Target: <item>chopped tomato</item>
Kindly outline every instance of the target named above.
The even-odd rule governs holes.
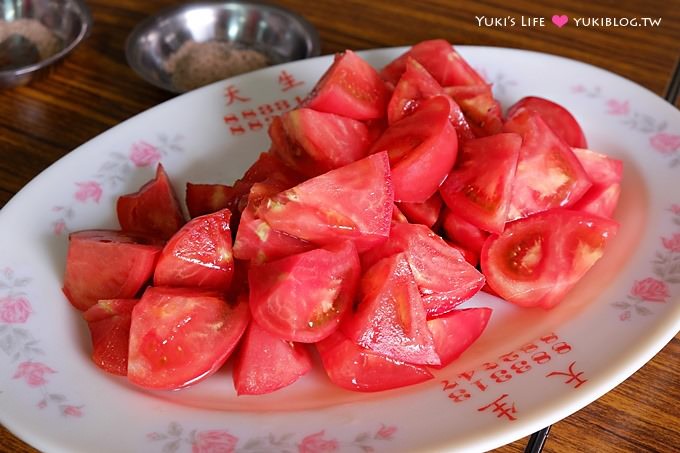
[[[319,111],[336,114],[358,120],[365,120],[379,118],[385,116],[385,108],[389,98],[389,91],[375,69],[349,49],[341,54],[336,54],[335,59],[332,65],[321,78],[304,102],[303,106]]]
[[[252,321],[247,329],[236,356],[233,372],[234,386],[238,395],[257,395],[269,393],[292,384],[311,370],[312,366],[310,355],[304,345],[284,340],[276,336],[259,326],[257,322]]]
[[[167,174],[160,163],[157,168],[156,177],[147,183],[137,192],[119,197],[117,204],[117,215],[122,231],[153,236],[167,240],[184,225],[186,221],[178,200]]]
[[[356,162],[308,180],[292,188],[267,199],[257,208],[257,215],[272,228],[319,245],[333,244],[343,240],[352,240],[360,252],[384,241],[388,235],[393,207],[393,196],[388,158],[385,152],[375,154]]]
[[[86,310],[102,299],[123,299],[134,298],[142,287],[152,276],[157,259],[162,249],[162,242],[152,238],[110,230],[86,230],[70,234],[65,273],[63,291],[71,304],[80,311]]]
[[[231,282],[233,270],[232,240],[229,223],[231,213],[227,208],[214,213],[194,218],[180,229],[166,244],[157,263],[154,274],[154,286],[170,286],[191,287],[227,291]]]
[[[202,215],[209,214],[228,207],[230,201],[233,196],[234,188],[232,187],[220,184],[195,184],[188,182],[186,185],[186,194],[185,198],[188,211],[191,218],[198,217]]]
[[[468,222],[452,212],[449,208],[444,208],[442,218],[442,228],[446,237],[451,241],[457,244],[463,245],[466,249],[479,255],[489,233]]]
[[[341,325],[343,333],[358,345],[396,360],[416,364],[440,364],[439,359],[435,352],[432,337],[426,325],[426,315],[414,277],[405,254],[401,253],[383,259],[375,263],[364,273],[361,282],[358,308]]]
[[[412,223],[423,224],[432,229],[437,222],[443,202],[439,193],[435,192],[436,193],[424,202],[420,203],[410,203],[406,202],[398,203],[398,207],[407,219]]]
[[[546,211],[509,223],[501,235],[491,235],[487,240],[481,254],[481,267],[487,279],[488,285],[502,298],[518,305],[530,307],[541,306],[548,308],[560,302],[566,294],[602,255],[606,244],[617,232],[618,224],[614,221],[582,212],[556,208]]]
[[[285,113],[281,116],[274,119],[269,129],[272,142],[272,149],[285,164],[308,177],[312,177],[343,166],[366,157],[368,149],[370,145],[368,128],[361,122],[353,119],[330,113],[319,112],[308,108],[300,108]]]
[[[139,299],[114,299],[110,300],[101,300],[83,313],[83,318],[88,324],[93,347],[92,360],[98,367],[109,373],[123,376],[127,374],[129,335],[132,309]]]
[[[623,170],[623,162],[591,150],[574,148],[573,151],[593,183],[589,190],[573,205],[573,209],[587,212],[604,217],[611,218],[617,205],[621,190],[621,182]]]
[[[408,219],[405,216],[401,211],[396,204],[395,204],[393,208],[392,218],[391,222],[393,223],[391,224],[398,223],[409,223]]]
[[[358,255],[352,242],[347,241],[333,245],[309,251],[259,265],[252,265],[249,271],[250,305],[253,316],[261,326],[273,334],[288,341],[311,343],[321,340],[333,332],[350,307],[355,295],[361,269]]]
[[[494,97],[490,85],[483,83],[482,84],[463,86],[444,86],[444,92],[453,98],[463,112],[472,131],[477,137],[496,134],[502,130],[503,123],[502,110],[500,104]]]
[[[556,135],[566,142],[570,147],[577,148],[587,148],[587,144],[585,136],[580,126],[574,117],[567,109],[556,103],[543,98],[531,96],[523,98],[509,108],[508,113],[509,118],[521,107],[539,114],[544,121]]]
[[[458,147],[456,132],[449,120],[449,114],[451,110],[451,102],[446,96],[436,96],[424,101],[414,113],[392,124],[372,146],[372,152],[388,151],[395,200],[407,202],[424,202],[433,195],[451,170],[455,161]]]
[[[466,261],[459,251],[449,245],[439,236],[423,225],[398,223],[393,224],[389,240],[384,244],[362,254],[362,268],[367,269],[380,259],[404,251],[422,298],[428,317],[436,317],[451,310],[477,293],[484,283],[484,276]]]
[[[480,251],[474,251],[459,244],[451,241],[446,241],[448,245],[454,248],[459,251],[467,263],[474,267],[477,267],[479,263],[479,257]]]
[[[128,368],[128,380],[143,388],[172,390],[182,388],[205,379],[220,368],[234,349],[246,328],[250,318],[247,297],[242,297],[232,306],[224,298],[221,293],[190,288],[172,288],[150,287],[144,293],[140,301],[133,309],[130,333]]]
[[[480,337],[487,325],[492,312],[491,308],[472,308],[461,310],[455,310],[440,317],[428,321],[427,324],[433,336],[435,344],[435,348],[442,363],[434,368],[443,368],[455,360],[471,345]]]
[[[325,339],[317,343],[316,346],[329,379],[336,385],[347,390],[363,392],[376,392],[421,383],[434,377],[425,367],[399,361],[361,347],[344,336],[340,331],[336,331]]]
[[[504,131],[517,133],[522,136],[523,142],[521,147],[508,215],[508,220],[514,220],[538,212],[553,208],[571,206],[579,200],[591,186],[591,182],[583,168],[569,146],[556,136],[539,115],[521,107],[508,120],[504,126]]]
[[[510,205],[513,186],[522,139],[517,133],[504,133],[467,141],[462,145],[454,168],[439,190],[450,212],[479,228],[491,232],[502,233]]]

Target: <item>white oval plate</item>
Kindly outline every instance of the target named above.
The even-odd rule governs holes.
[[[457,361],[426,384],[367,396],[334,389],[319,369],[292,386],[269,396],[236,398],[228,368],[195,387],[180,392],[150,393],[130,386],[125,379],[104,375],[90,362],[88,329],[60,292],[69,230],[117,227],[113,206],[118,195],[133,191],[153,176],[155,164],[161,160],[183,198],[185,182],[232,182],[268,147],[267,125],[273,116],[294,106],[332,62],[330,56],[273,67],[220,82],[179,97],[139,115],[88,142],[51,166],[14,197],[0,212],[0,422],[28,442],[44,451],[152,452],[263,451],[329,452],[336,451],[486,450],[508,443],[568,416],[616,386],[656,354],[680,329],[680,194],[677,183],[680,169],[680,113],[653,93],[609,72],[567,59],[531,52],[498,48],[460,47],[460,52],[494,84],[495,93],[505,107],[526,95],[545,96],[569,108],[581,122],[592,148],[624,160],[625,169],[621,203],[616,215],[622,228],[603,258],[561,305],[551,311],[518,309],[482,293],[467,305],[488,305],[496,309],[483,337]],[[368,51],[362,55],[378,68],[402,52],[404,48]]]

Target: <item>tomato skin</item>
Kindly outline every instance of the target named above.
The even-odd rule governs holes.
[[[569,146],[556,136],[539,115],[521,107],[507,121],[504,126],[505,132],[515,132],[522,136],[523,141],[519,156],[507,221],[515,220],[528,215],[553,208],[573,206],[585,193],[593,185],[583,167]]]
[[[235,359],[233,373],[234,386],[238,395],[258,395],[270,393],[292,384],[311,370],[312,366],[311,356],[303,344],[294,343],[281,339],[259,326],[257,322],[251,321],[242,340]]]
[[[428,327],[432,333],[437,353],[441,360],[441,364],[433,367],[440,369],[448,365],[456,359],[471,345],[480,337],[487,325],[493,310],[485,308],[474,308],[459,310],[455,310],[440,317],[427,321]]]
[[[356,309],[341,325],[342,332],[351,340],[361,346],[396,360],[416,364],[439,364],[439,359],[435,352],[432,337],[426,325],[426,313],[423,307],[418,289],[405,254],[401,253],[380,260],[371,266],[362,277],[359,296],[359,303]]]
[[[382,152],[308,180],[292,188],[267,199],[261,203],[257,210],[257,216],[266,222],[274,229],[321,246],[336,243],[342,240],[350,240],[354,242],[358,251],[362,252],[385,240],[389,233],[394,198],[391,184],[389,163],[386,152]]]
[[[117,214],[121,229],[125,232],[148,235],[167,240],[184,225],[186,221],[176,194],[162,165],[158,164],[155,178],[142,186],[139,191],[119,197],[117,203]]]
[[[577,121],[569,111],[560,105],[547,99],[533,96],[529,96],[521,99],[508,109],[508,116],[511,117],[518,109],[523,108],[532,111],[540,115],[541,117],[554,133],[563,140],[571,147],[576,148],[587,148],[587,143],[585,135]]]
[[[459,152],[455,167],[440,188],[440,192],[448,208],[452,213],[475,226],[486,231],[499,233],[503,231],[510,207],[513,187],[522,140],[520,135],[512,133],[502,133],[468,141],[464,143]]]
[[[503,129],[503,119],[502,110],[500,104],[494,97],[490,85],[483,83],[475,85],[459,86],[444,86],[444,92],[452,98],[457,103],[464,114],[468,124],[475,136],[480,137],[497,134]]]
[[[85,311],[102,299],[132,299],[153,274],[154,267],[162,249],[162,242],[156,239],[112,230],[85,230],[69,234],[69,245],[66,262],[63,291],[70,303],[79,310]]]
[[[623,170],[623,162],[613,158],[596,152],[591,150],[576,148],[572,148],[574,153],[581,163],[593,184],[587,192],[573,205],[573,209],[586,212],[608,218],[612,218],[617,205],[621,190],[621,182]]]
[[[370,152],[388,151],[395,201],[423,203],[434,194],[451,170],[455,161],[458,147],[457,135],[449,119],[451,108],[451,102],[446,96],[436,96],[424,101],[415,112],[392,124],[373,145]]]
[[[336,54],[335,59],[332,65],[321,78],[304,102],[303,106],[319,111],[335,114],[358,120],[369,120],[383,117],[385,113],[385,108],[389,98],[389,91],[375,69],[349,49],[341,54]]]
[[[347,390],[362,392],[375,392],[421,383],[434,377],[425,367],[399,361],[361,347],[356,344],[338,330],[325,339],[317,343],[316,346],[329,379],[336,385]]]
[[[83,319],[87,322],[91,337],[93,350],[91,358],[98,367],[111,374],[123,376],[127,375],[129,335],[131,320],[131,312],[139,299],[115,299],[111,300],[101,300],[83,313]]]
[[[130,333],[128,368],[128,379],[134,384],[147,389],[174,390],[194,384],[206,378],[218,370],[230,355],[244,332],[250,319],[247,297],[240,297],[233,306],[227,303],[221,293],[190,288],[149,287],[144,293],[140,301],[133,309]]]
[[[466,249],[479,255],[489,233],[461,218],[449,209],[445,208],[442,215],[442,227],[444,234],[449,240],[466,248]]]
[[[560,302],[566,294],[602,255],[607,242],[615,235],[619,225],[614,221],[587,213],[560,208],[555,208],[509,223],[501,235],[492,234],[486,241],[481,253],[481,267],[490,288],[502,298],[517,305],[528,307],[541,306],[548,309]]]
[[[212,213],[228,207],[231,198],[234,191],[232,187],[221,184],[196,184],[188,182],[186,185],[186,191],[185,200],[190,217],[193,218]]]
[[[285,164],[308,177],[312,177],[343,166],[366,157],[369,145],[369,132],[367,126],[361,122],[353,119],[330,113],[319,112],[308,108],[300,108],[285,113],[273,121],[270,127],[270,136],[272,140],[272,149]]]
[[[409,222],[421,224],[433,229],[439,218],[440,211],[443,203],[442,199],[438,192],[436,192],[424,202],[420,203],[409,203],[407,202],[397,203],[400,210]]]
[[[473,267],[477,267],[479,263],[479,255],[481,251],[474,251],[459,244],[451,241],[446,241],[448,245],[456,249],[463,257],[465,261]]]
[[[194,218],[181,228],[166,244],[157,263],[154,274],[154,286],[171,286],[190,287],[226,291],[231,283],[234,267],[231,233],[229,224],[231,213],[228,209],[223,209],[214,213]]]
[[[350,308],[356,292],[361,268],[357,251],[351,241],[340,243],[291,256],[259,265],[251,265],[249,273],[250,305],[253,316],[261,326],[276,336],[289,341],[311,343],[321,340],[333,332]]]

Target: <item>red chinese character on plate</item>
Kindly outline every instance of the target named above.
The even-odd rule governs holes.
[[[554,371],[547,374],[546,377],[559,376],[564,376],[569,378],[563,383],[568,384],[575,383],[574,388],[577,388],[581,385],[588,381],[580,377],[585,373],[583,372],[575,372],[573,368],[576,362],[572,362],[568,367],[568,371],[564,372],[558,371]]]
[[[240,95],[239,91],[240,90],[233,85],[230,85],[225,88],[224,93],[226,100],[226,106],[232,105],[235,101],[242,102],[246,102],[250,101],[250,98]]]
[[[481,412],[488,410],[486,409],[493,408],[491,413],[496,413],[498,418],[505,417],[511,421],[515,421],[516,417],[513,415],[517,413],[517,409],[514,402],[510,403],[502,401],[510,395],[504,394],[486,406],[477,409]]]
[[[286,91],[300,85],[304,84],[305,82],[296,80],[294,76],[286,71],[287,70],[282,70],[278,78],[278,82],[281,87],[281,90],[285,92]]]

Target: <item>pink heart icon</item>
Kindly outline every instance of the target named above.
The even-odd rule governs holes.
[[[557,27],[561,28],[567,23],[569,19],[567,15],[553,15],[552,17],[552,21]]]

